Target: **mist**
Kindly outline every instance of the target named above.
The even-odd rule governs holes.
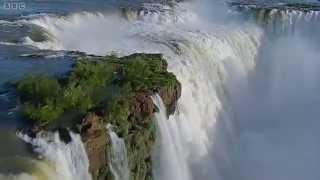
[[[239,137],[237,141],[233,146],[233,160],[234,164],[233,175],[233,179],[244,180],[302,180],[316,180],[320,178],[320,173],[318,170],[320,166],[320,146],[319,142],[320,128],[319,114],[320,102],[319,94],[320,86],[320,65],[319,52],[309,38],[293,35],[283,37],[279,37],[274,40],[266,42],[260,51],[255,70],[249,75],[248,79],[244,79],[241,86],[234,87],[231,94],[235,117],[234,119],[239,131]]]
[[[199,1],[182,3],[174,9],[163,7],[155,11],[146,11],[140,18],[133,12],[129,12],[127,20],[118,14],[90,13],[75,13],[64,18],[45,16],[30,21],[29,23],[40,26],[55,38],[40,43],[29,41],[24,42],[40,49],[65,50],[76,50],[100,55],[104,55],[114,51],[121,54],[128,54],[136,52],[162,53],[168,62],[169,71],[174,73],[183,86],[176,113],[167,120],[165,109],[159,107],[158,122],[157,149],[154,153],[154,175],[156,180],[169,180],[173,179],[184,180],[302,180],[319,180],[320,174],[316,172],[320,164],[320,146],[317,138],[320,134],[320,123],[317,119],[320,100],[317,96],[320,89],[319,72],[320,65],[318,48],[312,37],[297,33],[275,36],[254,25],[241,22],[228,22],[229,13],[221,1],[200,0]],[[312,31],[314,36],[318,37],[316,31]]]

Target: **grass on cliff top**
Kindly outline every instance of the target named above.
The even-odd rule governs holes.
[[[64,77],[52,77],[41,74],[28,75],[16,83],[16,87],[22,106],[22,111],[25,117],[40,125],[45,125],[58,119],[64,114],[68,112],[77,112],[84,115],[89,111],[103,104],[110,104],[110,110],[116,112],[111,112],[115,119],[120,119],[127,114],[128,109],[121,107],[127,103],[119,104],[117,99],[135,95],[139,91],[155,91],[160,87],[166,86],[173,87],[177,81],[174,75],[166,71],[167,67],[166,61],[158,54],[135,54],[120,58],[114,56],[96,57],[90,57],[80,58],[73,66],[72,70]]]

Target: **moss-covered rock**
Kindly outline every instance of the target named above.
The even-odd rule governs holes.
[[[106,127],[107,124],[112,124],[117,134],[125,140],[128,153],[129,164],[129,168],[131,172],[131,180],[139,180],[152,179],[151,166],[151,150],[155,140],[155,125],[153,119],[153,114],[157,109],[152,100],[151,96],[157,93],[162,97],[169,113],[174,112],[175,106],[178,99],[180,97],[181,87],[175,76],[167,71],[167,64],[160,54],[135,54],[119,58],[114,56],[96,57],[84,57],[79,59],[74,65],[71,71],[64,76],[58,77],[50,77],[43,75],[31,75],[17,82],[16,85],[22,107],[22,111],[26,118],[33,122],[32,134],[42,130],[59,130],[63,139],[67,142],[70,140],[65,130],[67,128],[80,133],[85,144],[90,162],[90,171],[93,175],[93,179],[109,180],[113,179],[109,166],[110,140]]]

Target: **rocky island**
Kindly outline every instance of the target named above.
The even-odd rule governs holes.
[[[100,57],[84,56],[78,59],[68,73],[62,76],[53,77],[41,74],[30,74],[15,83],[21,112],[31,125],[22,129],[30,136],[36,136],[37,133],[45,131],[58,131],[62,140],[66,143],[72,141],[68,131],[79,133],[85,146],[89,160],[91,173],[94,180],[110,180],[114,179],[109,166],[111,145],[107,127],[110,123],[113,129],[125,142],[127,148],[130,176],[130,180],[143,180],[152,179],[152,161],[151,157],[152,147],[155,141],[155,127],[153,116],[157,109],[152,100],[152,95],[159,94],[163,100],[169,114],[174,112],[176,104],[181,92],[181,85],[173,74],[167,71],[167,63],[160,54],[135,54],[123,57],[118,57],[113,55]]]

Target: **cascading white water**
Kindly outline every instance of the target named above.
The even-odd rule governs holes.
[[[30,160],[30,166],[34,166],[29,170],[31,171],[16,176],[12,175],[6,176],[6,178],[19,179],[23,180],[27,179],[38,180],[42,179],[55,180],[59,179],[68,180],[91,180],[91,176],[89,172],[89,163],[84,146],[79,135],[69,132],[72,140],[67,144],[60,140],[58,133],[43,133],[39,134],[34,138],[30,138],[29,136],[19,133],[18,136],[27,143],[31,144],[34,149],[33,149],[39,156],[39,160]]]
[[[159,112],[155,113],[155,122],[157,126],[157,135],[156,144],[154,148],[153,157],[154,174],[155,180],[173,179],[180,180],[190,180],[191,174],[188,169],[186,160],[183,154],[179,153],[183,151],[183,147],[181,143],[183,137],[180,136],[178,129],[178,125],[176,121],[167,119],[167,114],[166,109],[164,105],[160,96],[158,95],[153,97],[154,104],[159,108]]]
[[[64,18],[43,15],[27,22],[40,26],[53,38],[44,42],[34,42],[27,37],[25,43],[42,49],[65,50],[77,50],[102,55],[115,51],[121,54],[128,54],[136,52],[162,53],[168,61],[170,69],[182,84],[182,94],[175,113],[167,119],[164,107],[159,97],[153,97],[160,111],[156,115],[158,130],[157,142],[153,156],[154,168],[154,179],[159,180],[236,180],[254,180],[258,179],[277,180],[289,179],[298,180],[302,179],[315,180],[319,179],[318,169],[319,165],[318,129],[317,112],[319,101],[317,97],[319,89],[317,51],[306,45],[309,41],[294,40],[273,42],[267,54],[272,55],[261,59],[256,66],[256,58],[263,34],[260,29],[248,24],[236,25],[224,25],[210,22],[211,18],[197,8],[194,3],[182,3],[180,7],[170,8],[166,7],[158,11],[154,8],[152,13],[142,13],[138,16],[134,16],[128,21],[116,15],[106,15],[102,13],[77,13]],[[319,20],[318,14],[281,11],[270,11],[273,28],[294,24],[308,24],[309,20]],[[52,166],[45,162],[35,162],[43,169],[50,174]],[[116,143],[121,151],[116,157],[122,157],[125,153],[121,144]],[[72,176],[72,168],[67,167],[63,172]],[[32,174],[24,174],[20,177],[32,177]],[[114,142],[121,142],[115,135]],[[49,151],[45,151],[48,157],[52,157]],[[260,12],[260,17],[265,16],[264,12]],[[46,172],[40,175],[46,177]],[[319,31],[316,27],[313,31]],[[52,177],[58,177],[54,173]]]
[[[87,13],[75,14],[65,18],[53,17],[46,17],[35,19],[29,22],[40,26],[53,36],[54,40],[38,43],[26,42],[40,48],[75,50],[98,54],[107,54],[114,51],[124,54],[128,54],[136,52],[157,53],[162,53],[168,61],[170,71],[174,73],[182,84],[182,94],[178,104],[176,113],[169,119],[170,123],[164,123],[163,111],[157,115],[165,128],[161,128],[159,136],[163,137],[154,157],[154,161],[160,164],[154,166],[155,180],[193,180],[197,179],[208,180],[213,179],[217,180],[227,178],[232,165],[229,154],[231,146],[235,138],[235,128],[231,120],[232,116],[226,89],[230,81],[245,78],[249,72],[255,68],[255,60],[263,33],[257,28],[251,25],[244,25],[240,27],[236,25],[225,25],[211,23],[208,18],[196,13],[197,9],[193,10],[194,4],[186,3],[168,13],[162,10],[157,13],[146,14],[146,17],[131,21],[127,21],[117,16]],[[172,153],[177,154],[173,157]]]
[[[250,19],[260,25],[264,27],[265,30],[273,35],[287,35],[289,36],[293,34],[298,35],[302,35],[312,37],[318,32],[320,19],[320,13],[319,9],[313,9],[310,7],[306,9],[298,7],[294,8],[286,6],[281,7],[268,7],[268,5],[263,6],[245,5],[238,5],[233,12],[238,16],[246,17],[246,19]]]
[[[273,33],[274,34],[289,35],[294,34],[305,34],[305,36],[312,36],[316,33],[319,28],[318,22],[320,22],[320,11],[314,11],[292,10],[283,10],[273,9],[273,11],[272,9],[268,15],[265,10],[263,13],[262,9],[259,16],[259,20],[262,24],[264,22],[262,21],[266,21],[266,30]],[[262,20],[265,18],[266,20]],[[266,17],[263,16],[268,16]]]
[[[235,168],[233,179],[246,180],[281,180],[285,179],[296,180],[316,180],[320,178],[319,167],[319,153],[320,147],[318,142],[319,132],[319,111],[320,103],[318,93],[320,89],[320,72],[319,51],[312,46],[308,39],[293,36],[291,37],[280,38],[270,44],[264,44],[263,52],[256,66],[256,71],[250,75],[252,79],[248,85],[237,89],[231,96],[234,102],[234,111],[237,116],[237,121],[239,125],[239,139],[233,146],[233,157]]]
[[[127,151],[124,140],[119,137],[118,136],[112,129],[110,125],[108,125],[107,128],[109,132],[109,136],[111,139],[111,146],[112,146],[110,154],[110,159],[111,161],[109,165],[112,173],[115,179],[116,180],[129,180],[130,174],[128,166],[128,162]]]

